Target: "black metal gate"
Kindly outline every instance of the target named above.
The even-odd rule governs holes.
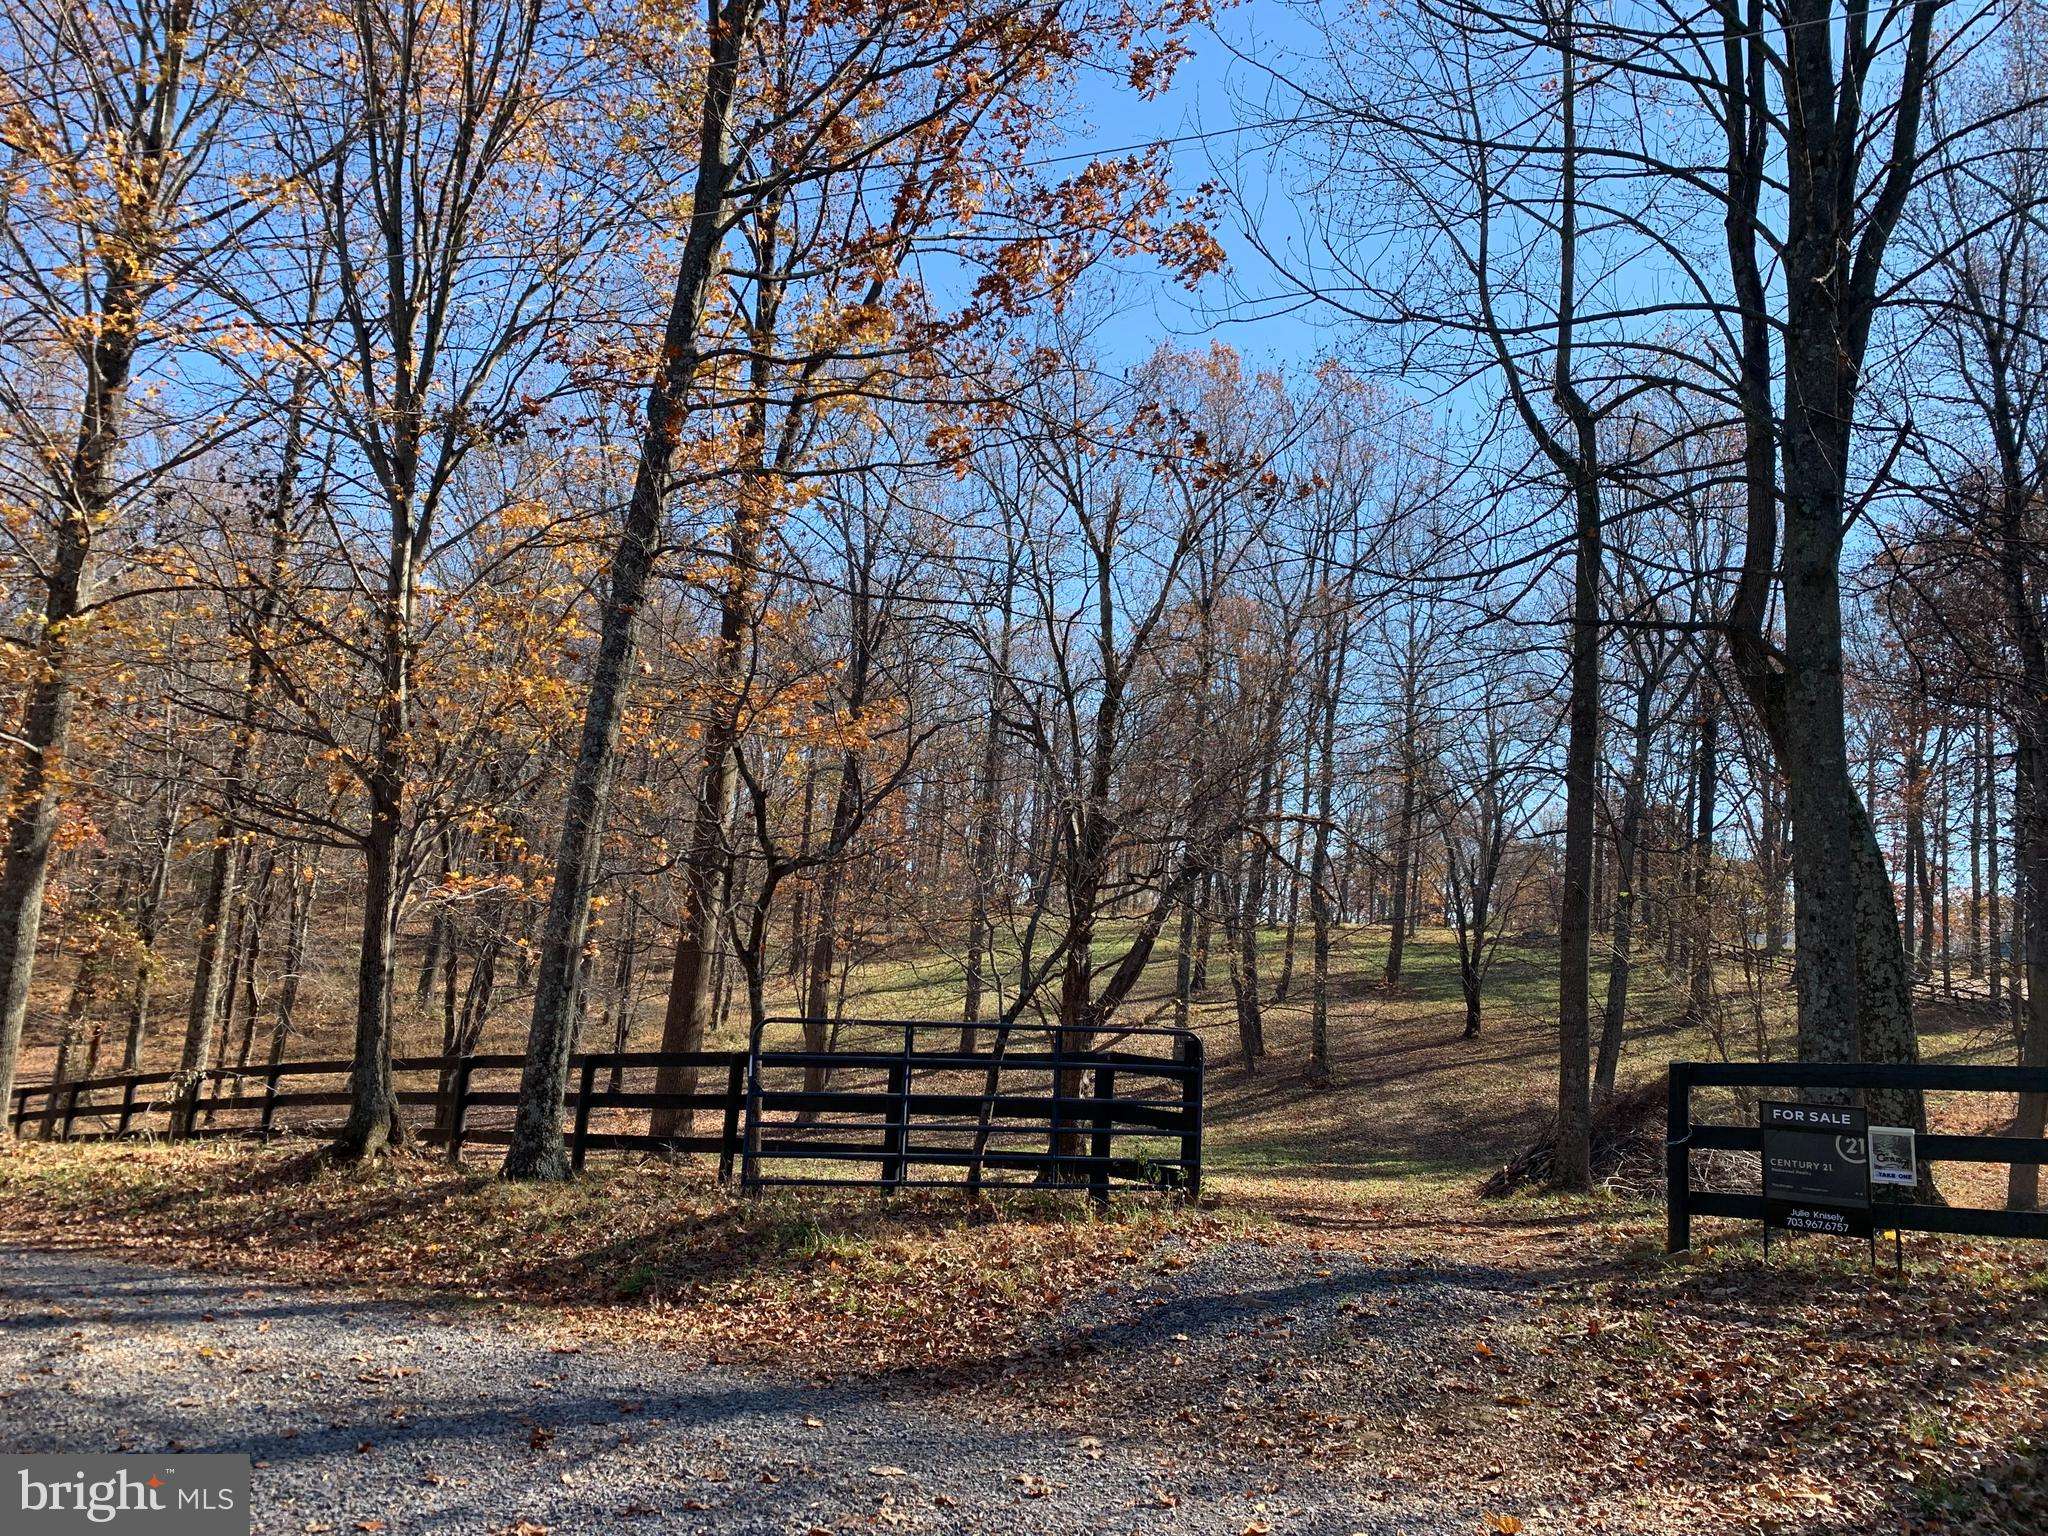
[[[779,1019],[756,1028],[750,1047],[741,1173],[746,1191],[778,1185],[908,1188],[1085,1187],[1099,1201],[1120,1184],[1200,1195],[1204,1060],[1199,1036],[1163,1028],[1081,1031],[1037,1023],[967,1028],[957,1021]]]

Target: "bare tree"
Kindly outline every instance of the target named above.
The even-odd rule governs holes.
[[[34,682],[10,748],[16,759],[7,810],[5,863],[0,868],[0,1103],[14,1083],[81,679],[93,626],[122,585],[106,571],[119,518],[219,440],[219,419],[200,414],[170,449],[135,453],[134,390],[155,363],[173,367],[188,344],[209,261],[238,236],[257,184],[228,162],[249,62],[269,48],[278,17],[233,4],[48,4],[32,1],[9,12],[0,45],[8,60],[3,146],[9,168],[0,219],[0,342],[10,355],[0,399],[7,420],[0,469],[16,504],[34,509],[35,542],[10,532],[9,561],[41,590],[30,636],[9,637],[33,662]]]
[[[1447,904],[1456,940],[1467,1040],[1482,1034],[1484,983],[1505,931],[1504,918],[1536,871],[1528,836],[1544,806],[1541,783],[1553,771],[1549,756],[1555,717],[1547,699],[1531,691],[1512,657],[1496,655],[1479,657],[1448,689],[1452,702],[1426,796],[1429,813],[1444,843]]]
[[[2039,8],[2022,3],[2011,14],[2003,47],[1941,102],[1934,118],[1942,140],[1932,179],[1917,200],[1905,240],[1930,267],[1926,296],[1939,368],[1926,371],[1919,391],[1916,453],[1930,471],[1939,543],[1888,573],[1913,585],[1926,623],[1945,629],[1966,669],[1986,677],[2014,735],[2014,870],[2024,898],[2019,950],[2025,978],[2019,1064],[2048,1068],[2048,633],[2042,509],[2048,486],[2048,237],[2041,220],[2048,203],[2048,77]],[[1978,623],[1963,589],[1972,575],[1989,577],[2002,605],[1989,625]],[[2048,1095],[2021,1095],[2015,1133],[2038,1138],[2048,1126]],[[2014,1163],[2007,1190],[2010,1204],[2031,1208],[2039,1199],[2037,1167]],[[1971,134],[1960,129],[1977,118],[1991,125]]]

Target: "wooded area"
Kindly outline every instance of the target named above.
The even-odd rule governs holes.
[[[556,1532],[1507,1536],[2035,1536],[2048,1527],[2048,1210],[2048,12],[2039,0],[700,0],[24,0],[0,13],[0,1323],[0,1509],[27,1529],[106,1467],[41,1480],[43,1459],[126,1458],[142,1487],[235,1462],[234,1530]]]
[[[1503,942],[1554,953],[1557,1060],[1547,1177],[1586,1188],[1598,1107],[1665,1056],[1639,1038],[1676,1021],[1730,1059],[1913,1062],[1916,1000],[1971,1008],[2007,1062],[2048,1067],[2048,349],[2042,337],[2043,29],[2033,4],[1590,6],[1571,0],[1307,10],[1236,112],[1231,156],[1190,192],[1171,145],[1065,150],[1105,92],[1158,96],[1205,33],[1201,6],[953,0],[946,5],[367,0],[315,7],[34,1],[0,24],[0,315],[8,839],[0,890],[0,1081],[247,1066],[341,1047],[352,1059],[343,1159],[406,1141],[392,1054],[524,1050],[511,1176],[567,1177],[560,1112],[571,1050],[700,1052],[791,1011],[819,1051],[838,1020],[887,1012],[890,964],[938,965],[961,1045],[1022,1019],[1095,1040],[1224,1004],[1232,1024],[1211,1072],[1265,1073],[1274,1010],[1305,1020],[1305,1092],[1346,1092],[1330,1014],[1403,987],[1406,945],[1425,927],[1454,945],[1465,1037],[1484,1039]],[[1270,360],[1241,313],[1242,346],[1130,336],[1118,303],[1139,279],[1240,294],[1255,270],[1268,306],[1307,306],[1322,345]],[[1381,935],[1370,976],[1332,971],[1347,932]],[[1281,233],[1257,216],[1253,187],[1280,184],[1299,217]],[[1876,1093],[1871,1111],[1926,1128],[1914,1095]],[[2042,1135],[2042,1097],[2021,1095],[2014,1135]],[[2037,1200],[2032,1164],[2012,1168],[2012,1202]]]

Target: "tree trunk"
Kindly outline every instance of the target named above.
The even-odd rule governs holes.
[[[263,935],[269,919],[276,868],[275,851],[266,854],[263,870],[256,882],[254,898],[246,904],[240,956],[238,962],[241,1026],[236,1046],[234,1066],[245,1071],[250,1064],[261,1001],[257,972],[263,955]],[[239,1104],[245,1095],[245,1078],[238,1069],[230,1097],[231,1103]],[[237,1006],[234,992],[230,993],[226,1026],[232,1031]]]
[[[1285,873],[1286,897],[1282,964],[1270,1001],[1277,1006],[1287,1001],[1295,968],[1302,891],[1300,871],[1308,830],[1304,824],[1297,822],[1292,840],[1292,849]],[[1315,765],[1313,752],[1305,750],[1303,757],[1301,804],[1303,817],[1307,817],[1314,795]]]
[[[1265,1054],[1261,993],[1259,944],[1265,907],[1267,871],[1270,863],[1263,840],[1271,816],[1275,771],[1270,753],[1261,769],[1253,820],[1257,835],[1246,850],[1232,972],[1240,1039],[1247,1061]]]
[[[1787,901],[1786,856],[1783,833],[1783,795],[1775,774],[1768,774],[1764,788],[1763,820],[1764,868],[1765,952],[1774,959],[1782,953],[1786,936],[1785,916]]]
[[[1904,851],[1900,859],[1901,911],[1901,934],[1910,971],[1919,973],[1923,963],[1918,944],[1919,937],[1918,916],[1921,905],[1920,891],[1925,877],[1924,841],[1920,808],[1924,771],[1915,728],[1912,746],[1905,753],[1902,776],[1901,813]],[[1866,795],[1875,816],[1874,796]]]
[[[625,709],[641,609],[662,534],[662,515],[693,381],[703,356],[697,338],[715,277],[733,175],[727,122],[739,80],[739,61],[749,52],[761,0],[725,0],[711,33],[690,218],[662,342],[662,364],[649,387],[633,487],[598,621],[598,648],[584,702],[584,726],[555,851],[555,883],[549,897],[514,1135],[503,1166],[508,1178],[567,1179],[570,1161],[561,1138],[561,1097],[567,1088],[576,969],[584,942]]]
[[[317,892],[317,864],[310,864],[301,872],[295,859],[292,867],[293,889],[288,904],[288,927],[268,1059],[273,1064],[282,1061],[296,1022],[296,1007],[306,964],[311,923]]]
[[[1637,694],[1632,736],[1633,754],[1623,792],[1622,813],[1618,830],[1616,888],[1613,907],[1610,960],[1601,1033],[1594,1077],[1595,1098],[1603,1104],[1614,1089],[1625,1024],[1632,969],[1632,952],[1641,870],[1641,834],[1654,721],[1655,679],[1645,678]]]
[[[607,1019],[610,1048],[614,1053],[626,1052],[632,1016],[639,908],[629,901],[625,926],[620,936],[612,986],[607,1002]],[[608,1086],[610,1092],[617,1093],[623,1088],[622,1066],[615,1061],[610,1068]]]
[[[1331,826],[1336,769],[1335,746],[1336,725],[1348,651],[1347,636],[1338,633],[1327,647],[1318,700],[1318,730],[1312,756],[1305,758],[1312,766],[1314,795],[1307,894],[1311,929],[1311,961],[1310,1080],[1325,1085],[1333,1078],[1328,1026],[1331,935],[1329,891]]]
[[[2004,603],[2020,659],[2022,687],[2015,707],[2012,839],[2016,909],[2013,927],[2018,949],[2010,974],[2019,1066],[2048,1069],[2048,902],[2042,898],[2048,891],[2048,634],[2044,634],[2037,595],[2029,579],[2030,549],[2025,500],[2007,455],[2000,533],[2000,563]],[[2020,1094],[2012,1134],[2039,1139],[2048,1128],[2048,1094]],[[2012,1209],[2033,1209],[2040,1201],[2038,1166],[2014,1163],[2009,1168],[2007,1202]]]
[[[708,725],[697,802],[691,809],[693,825],[687,852],[677,939],[659,1049],[666,1052],[701,1052],[718,1000],[715,974],[729,865],[728,834],[737,773],[733,755],[736,730],[729,716]],[[656,1073],[656,1092],[686,1094],[697,1092],[699,1073],[695,1068],[664,1065]],[[695,1122],[690,1109],[658,1109],[652,1114],[652,1133],[658,1136],[688,1136]],[[816,931],[821,935],[830,930],[831,915],[821,894]]]
[[[1688,1013],[1696,1024],[1711,1019],[1715,996],[1712,893],[1714,838],[1717,816],[1719,733],[1719,715],[1712,694],[1712,675],[1703,672],[1700,685],[1704,696],[1696,764],[1696,820],[1693,840],[1692,947]]]
[[[1581,474],[1574,491],[1576,545],[1570,651],[1570,677],[1565,775],[1566,795],[1560,926],[1559,1069],[1558,1117],[1552,1167],[1554,1183],[1567,1190],[1591,1187],[1590,1016],[1591,882],[1600,708],[1599,591],[1602,567],[1600,502],[1590,472]],[[1590,448],[1582,441],[1582,456],[1590,460]],[[1584,426],[1580,437],[1589,439],[1592,429]]]
[[[1398,797],[1394,830],[1395,860],[1391,889],[1389,948],[1382,978],[1389,987],[1400,984],[1409,917],[1409,906],[1416,816],[1417,738],[1419,731],[1419,680],[1412,657],[1403,678],[1403,700]]]
[[[2000,853],[2001,839],[1996,724],[1988,719],[1985,726],[1985,830],[1987,861],[1986,945],[1988,953],[1988,984],[1990,1000],[1996,1006],[2001,1000],[2006,969],[2003,954],[2004,938],[2002,917]]]
[[[105,931],[102,927],[80,956],[62,1021],[57,1052],[52,1074],[52,1083],[62,1084],[90,1075],[90,1066],[81,1071],[77,1056],[86,1021],[97,1001],[106,973]],[[42,1133],[44,1139],[53,1139],[57,1133],[62,1095],[53,1093],[48,1096]]]
[[[970,894],[961,1051],[969,1055],[975,1051],[991,943],[990,909],[992,889],[998,875],[994,867],[1000,809],[998,794],[1003,766],[1003,744],[996,686],[1008,667],[1012,643],[1011,616],[1013,582],[1005,587],[1003,621],[991,682],[991,690],[974,793],[975,823],[971,848]]]
[[[237,910],[236,885],[244,847],[239,832],[223,817],[210,854],[207,880],[201,903],[200,936],[187,1015],[186,1035],[179,1070],[184,1075],[204,1070],[213,1048],[214,1030],[219,1017],[234,914]],[[233,750],[228,771],[232,782],[239,783],[248,762],[242,738]]]
[[[2048,785],[2042,743],[2048,740],[2048,702],[2034,694],[2028,728],[2018,733],[2016,754],[2015,839],[2016,884],[2026,895],[2022,930],[2025,997],[2017,1056],[2021,1068],[2048,1069],[2048,905],[2035,894],[2048,890]],[[2048,1094],[2019,1094],[2012,1134],[2038,1140],[2048,1128]],[[2039,1204],[2039,1166],[2014,1162],[2009,1168],[2007,1202],[2012,1209],[2033,1209]]]
[[[431,921],[414,991],[415,1006],[423,1010],[428,1005],[441,971],[444,952],[452,953],[452,945],[449,934],[450,918],[446,910],[437,908]],[[443,874],[448,873],[444,862]]]
[[[164,900],[168,887],[171,848],[176,834],[174,808],[167,806],[150,870],[138,899],[136,930],[138,953],[132,984],[122,1066],[123,1073],[139,1072],[142,1046],[148,1030],[154,980],[158,959],[156,952]]]
[[[392,1075],[391,1007],[394,975],[394,943],[401,888],[398,841],[403,779],[387,770],[372,781],[372,826],[364,843],[365,881],[360,927],[354,1048],[349,1081],[350,1111],[332,1151],[335,1157],[346,1162],[374,1157],[406,1139]]]
[[[406,891],[405,850],[407,799],[410,778],[414,626],[424,528],[411,491],[417,480],[417,460],[409,448],[394,478],[398,489],[391,504],[388,561],[380,615],[379,698],[375,724],[373,759],[365,779],[371,817],[362,841],[365,863],[355,1036],[349,1085],[350,1112],[329,1155],[345,1163],[374,1157],[407,1139],[392,1077],[392,1018],[395,986],[397,926]]]
[[[721,7],[704,76],[698,161],[689,224],[663,337],[661,367],[650,385],[632,495],[612,561],[608,587],[599,616],[599,642],[586,697],[579,752],[567,794],[551,893],[540,946],[540,961],[514,1135],[503,1169],[507,1177],[566,1179],[569,1169],[560,1116],[574,1031],[572,1004],[578,958],[583,949],[636,645],[637,624],[662,534],[662,516],[692,386],[701,360],[699,333],[716,272],[734,169],[729,159],[728,122],[744,58],[760,15],[760,0],[727,0]]]
[[[1972,731],[1969,842],[1970,885],[1967,910],[1969,975],[1972,980],[1982,979],[1985,972],[1983,934],[1983,873],[1982,860],[1984,821],[1984,787],[1987,765],[1982,748],[1981,724]]]
[[[788,948],[785,959],[785,980],[799,987],[798,1006],[801,1012],[804,1004],[800,987],[809,953],[810,891],[800,882],[793,891],[790,907]],[[818,775],[815,753],[805,752],[804,787],[798,847],[807,853],[812,843]]]
[[[1824,9],[1795,8],[1786,31],[1783,67],[1764,62],[1770,45],[1758,35],[1727,33],[1723,99],[1728,203],[1725,224],[1734,294],[1742,312],[1739,394],[1744,420],[1745,550],[1727,630],[1737,673],[1772,742],[1786,785],[1792,844],[1800,1057],[1809,1062],[1908,1062],[1917,1058],[1908,978],[1893,891],[1869,815],[1858,799],[1849,767],[1843,709],[1840,559],[1856,405],[1884,250],[1904,205],[1914,165],[1935,5],[1915,2],[1891,97],[1890,150],[1875,198],[1856,195],[1866,154],[1886,150],[1841,121],[1838,69],[1860,68],[1839,60]],[[1760,254],[1774,128],[1783,134],[1784,237],[1772,243],[1782,277],[1767,285]],[[1925,1122],[1919,1095],[1870,1095],[1872,1118],[1915,1127]],[[1767,636],[1774,579],[1783,592],[1783,649],[1775,653]],[[1780,116],[1765,94],[1764,78],[1778,67],[1788,99]],[[1783,325],[1772,327],[1772,291],[1783,293]],[[1783,339],[1782,371],[1774,367],[1774,339]]]
[[[1937,880],[1936,889],[1939,906],[1939,929],[1938,946],[1943,992],[1953,995],[1952,891],[1950,802],[1948,780],[1953,768],[1949,761],[1947,734],[1945,730],[1941,758],[1943,766],[1943,789],[1939,800],[1940,816],[1937,822],[1935,839]]]

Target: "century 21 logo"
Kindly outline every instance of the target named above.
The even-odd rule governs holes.
[[[20,1471],[20,1511],[25,1512],[79,1512],[95,1523],[107,1523],[122,1513],[162,1511],[168,1508],[166,1479],[154,1474],[140,1481],[124,1469],[109,1478],[89,1482],[83,1472],[70,1481],[46,1481],[33,1478],[27,1470]],[[175,1507],[190,1509],[223,1510],[234,1508],[234,1491],[229,1488],[178,1489]]]

